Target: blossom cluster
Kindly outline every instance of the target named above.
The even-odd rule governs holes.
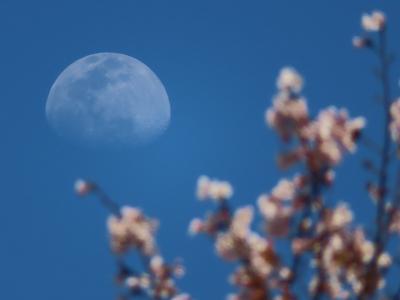
[[[117,216],[111,215],[108,219],[107,225],[111,240],[111,244],[112,250],[116,253],[122,253],[127,252],[130,248],[137,249],[148,256],[154,255],[156,252],[156,246],[154,237],[157,227],[157,222],[146,218],[140,210],[136,208],[126,206],[121,208],[121,215]]]
[[[370,14],[364,13],[361,19],[361,26],[365,33],[361,36],[357,36],[353,37],[353,41],[352,42],[354,47],[359,48],[371,48],[375,47],[375,43],[371,37],[366,34],[371,33],[381,33],[385,30],[386,24],[386,17],[384,13],[378,10],[374,10]]]
[[[293,289],[295,270],[281,259],[273,241],[277,238],[292,240],[293,256],[294,261],[306,251],[315,256],[319,253],[310,245],[314,244],[313,239],[320,240],[320,235],[329,240],[329,233],[334,232],[351,221],[352,217],[346,206],[340,206],[330,213],[328,209],[323,209],[323,198],[320,190],[331,185],[334,179],[334,167],[339,164],[345,153],[353,153],[356,148],[356,142],[365,123],[363,118],[351,119],[346,110],[330,107],[322,111],[314,118],[309,114],[305,98],[301,96],[304,81],[301,75],[294,68],[286,67],[281,70],[277,79],[278,92],[273,101],[272,107],[266,110],[266,121],[278,134],[284,142],[290,142],[291,149],[280,156],[279,162],[282,167],[286,168],[296,163],[302,164],[306,167],[305,171],[296,175],[291,179],[283,179],[269,192],[258,197],[258,210],[263,221],[263,234],[259,234],[250,228],[255,213],[250,205],[233,210],[227,201],[232,195],[232,186],[225,181],[211,180],[205,176],[199,178],[197,186],[197,195],[200,200],[210,199],[217,204],[217,208],[204,219],[194,218],[188,228],[192,234],[204,233],[214,238],[216,251],[220,257],[228,261],[235,261],[241,263],[231,277],[231,282],[240,289],[238,294],[231,295],[230,299],[269,299],[271,295],[279,295],[287,299],[294,299]],[[325,215],[322,220],[318,218],[318,214]],[[308,238],[302,238],[305,234]]]
[[[309,251],[315,252],[315,258],[313,262],[314,267],[320,268],[325,276],[321,277],[315,276],[309,283],[310,292],[314,294],[317,292],[326,294],[335,299],[347,299],[352,296],[357,296],[368,287],[371,292],[384,287],[384,278],[378,273],[374,273],[374,277],[369,277],[367,283],[366,278],[368,268],[377,252],[374,243],[366,238],[365,231],[360,227],[353,229],[350,227],[353,217],[353,215],[346,204],[340,203],[335,209],[326,209],[323,217],[316,227],[316,234],[312,237],[300,238],[294,239],[292,244],[293,252],[297,254]],[[380,253],[377,259],[377,264],[380,269],[387,269],[391,264],[391,256],[387,253]]]
[[[229,299],[234,300],[257,300],[268,299],[269,290],[268,282],[272,273],[279,262],[272,243],[251,229],[251,225],[254,215],[254,210],[252,206],[247,206],[239,208],[232,214],[229,213],[229,208],[228,199],[226,197],[218,203],[218,209],[210,214],[203,220],[197,218],[191,221],[189,228],[192,234],[203,233],[213,237],[216,251],[221,258],[227,261],[235,262],[239,262],[240,264],[230,277],[230,282],[239,288],[239,293],[229,295]],[[202,192],[205,176],[199,178],[197,186],[197,196],[202,195],[201,190]],[[226,181],[225,184],[230,185]],[[214,199],[210,196],[210,200]]]
[[[277,82],[278,92],[273,101],[273,107],[267,110],[265,116],[266,120],[271,126],[277,130],[280,135],[285,141],[289,141],[295,134],[302,135],[306,134],[304,130],[309,121],[308,110],[306,102],[299,94],[301,92],[303,85],[303,79],[297,71],[290,67],[286,67],[281,70]]]
[[[328,192],[335,180],[335,169],[343,160],[345,155],[355,153],[366,122],[362,117],[351,118],[346,109],[331,107],[322,110],[314,116],[309,112],[306,99],[302,94],[304,80],[300,73],[291,67],[285,67],[279,72],[276,82],[277,92],[265,114],[265,122],[275,131],[286,147],[278,157],[278,165],[285,171],[296,164],[296,174],[279,180],[268,192],[261,193],[256,202],[257,209],[250,205],[234,208],[230,200],[233,196],[233,187],[229,182],[202,176],[197,181],[196,197],[201,201],[213,203],[213,209],[202,218],[194,218],[189,224],[190,235],[207,235],[213,242],[215,251],[220,258],[235,265],[235,269],[230,276],[230,282],[237,290],[228,296],[227,300],[293,300],[305,297],[313,299],[371,299],[378,295],[385,295],[387,272],[399,258],[389,251],[387,244],[389,240],[400,233],[400,187],[393,187],[393,198],[388,196],[388,164],[391,158],[390,141],[400,149],[400,99],[392,102],[386,90],[387,78],[382,75],[384,112],[386,119],[383,148],[379,149],[381,165],[374,175],[378,177],[375,183],[366,185],[376,207],[375,232],[371,233],[362,226],[355,226],[354,214],[347,202],[332,203]],[[129,296],[146,295],[153,299],[190,300],[190,295],[179,292],[174,280],[184,274],[184,268],[178,261],[168,265],[159,252],[156,242],[157,221],[147,217],[141,210],[131,207],[118,208],[100,191],[97,185],[84,181],[77,181],[75,188],[78,195],[98,194],[105,205],[112,213],[107,222],[112,252],[119,258],[117,281],[129,290]],[[353,38],[353,45],[358,48],[371,48],[381,56],[381,74],[387,72],[387,58],[380,38],[377,42],[373,37],[373,33],[384,34],[386,27],[386,17],[381,11],[374,11],[361,17],[363,36]],[[142,269],[130,268],[121,257],[131,251],[137,251],[143,262]],[[397,300],[400,296],[400,290],[392,298]],[[260,219],[261,226],[252,226]],[[303,266],[310,267],[303,274]],[[304,290],[304,286],[308,286],[308,294]]]
[[[125,253],[130,249],[138,251],[145,263],[145,270],[142,274],[138,275],[134,272],[125,272],[125,278],[120,276],[118,281],[123,283],[133,294],[139,294],[146,293],[155,299],[189,300],[191,298],[186,294],[179,294],[175,282],[174,277],[180,277],[184,275],[184,271],[183,266],[179,263],[175,263],[171,265],[167,264],[159,253],[157,249],[155,238],[155,233],[158,225],[156,221],[145,216],[139,209],[125,206],[121,208],[120,216],[111,215],[108,220],[108,229],[110,237],[112,250],[118,255]]]
[[[233,194],[232,186],[228,182],[224,181],[213,180],[206,176],[201,176],[198,180],[197,197],[202,200],[211,199],[215,201],[218,201],[231,198]]]
[[[327,296],[336,299],[346,299],[363,295],[371,295],[383,287],[385,270],[390,267],[392,260],[391,256],[377,245],[376,239],[371,240],[361,226],[353,227],[353,214],[346,203],[340,203],[334,207],[328,207],[325,202],[324,192],[332,185],[335,175],[334,168],[343,161],[343,156],[347,153],[354,153],[366,122],[363,117],[351,118],[346,110],[342,108],[329,107],[321,111],[314,117],[309,113],[307,102],[302,93],[304,79],[293,67],[285,67],[280,71],[276,83],[278,91],[265,115],[266,123],[276,131],[283,142],[290,147],[278,156],[278,165],[285,170],[295,164],[305,168],[291,179],[283,179],[268,193],[263,193],[258,199],[258,210],[263,221],[263,235],[251,230],[251,223],[254,214],[253,207],[243,207],[235,210],[227,203],[232,193],[226,192],[227,197],[218,195],[220,181],[212,181],[205,177],[199,178],[197,195],[201,199],[212,199],[218,203],[217,209],[203,219],[195,218],[189,227],[192,234],[205,233],[214,238],[216,251],[225,260],[239,262],[239,269],[231,276],[233,284],[239,288],[239,294],[230,295],[230,299],[268,299],[273,295],[286,299],[294,299],[300,283],[296,283],[299,261],[305,259],[313,266],[312,279],[308,281],[311,295]],[[362,27],[367,32],[380,32],[384,30],[386,20],[383,13],[376,11],[362,16]],[[390,110],[390,131],[394,142],[400,141],[400,100],[392,104]],[[286,259],[281,257],[274,239],[288,239],[292,247],[292,262],[288,264]],[[390,232],[400,232],[400,213],[398,207],[392,207],[387,221],[387,227]],[[360,38],[356,41],[357,46],[369,46],[372,40]],[[251,285],[242,284],[251,282]]]
[[[369,14],[367,13],[363,14],[361,21],[362,28],[367,31],[375,32],[383,30],[386,24],[386,18],[384,13],[380,11],[376,10]]]
[[[184,269],[181,263],[177,262],[172,264],[167,264],[164,259],[160,254],[156,242],[155,234],[157,230],[158,224],[156,220],[149,218],[138,208],[127,206],[122,206],[117,213],[113,211],[107,221],[107,226],[110,238],[111,249],[118,258],[118,272],[116,278],[116,282],[124,287],[128,290],[128,296],[121,297],[124,299],[138,295],[146,295],[153,299],[190,300],[190,296],[184,293],[180,293],[174,280],[184,275]],[[111,199],[104,199],[105,196],[98,186],[83,180],[78,180],[75,185],[75,191],[80,196],[85,196],[93,193],[103,198],[103,204],[117,206],[115,203],[111,203]],[[141,258],[143,264],[141,268],[131,267],[124,261],[123,256],[129,254],[130,251],[136,251]]]
[[[297,137],[299,142],[298,146],[292,150],[280,156],[279,162],[281,166],[285,168],[305,159],[312,165],[315,171],[334,166],[340,163],[345,152],[354,152],[356,145],[356,141],[365,125],[365,120],[361,117],[351,119],[345,109],[338,109],[334,107],[330,107],[320,112],[316,118],[312,119],[309,115],[305,99],[298,94],[301,90],[303,81],[300,74],[292,68],[287,67],[282,69],[277,80],[278,94],[273,100],[273,106],[266,111],[266,120],[268,125],[275,129],[285,142]]]
[[[290,222],[295,210],[303,206],[305,198],[302,190],[305,186],[306,182],[304,177],[299,175],[292,180],[282,179],[272,191],[269,195],[263,194],[257,199],[259,210],[265,221],[265,231],[274,236],[284,236],[288,234],[290,229]]]

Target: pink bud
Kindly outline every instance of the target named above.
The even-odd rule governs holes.
[[[93,185],[81,179],[78,179],[75,183],[74,188],[75,192],[80,196],[84,196],[88,194],[93,189]]]

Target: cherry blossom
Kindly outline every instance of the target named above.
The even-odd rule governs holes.
[[[367,31],[370,31],[375,32],[383,30],[385,26],[386,22],[386,18],[384,13],[380,11],[376,10],[371,13],[372,14],[366,14],[368,13],[363,14],[361,21],[362,28]]]
[[[90,183],[81,179],[77,179],[79,180],[76,180],[74,187],[75,192],[80,196],[84,196],[90,193],[94,187],[91,183]]]
[[[290,67],[285,67],[283,68],[282,68],[277,79],[277,80],[276,84],[278,89],[284,91],[293,91],[297,93],[301,91],[303,86],[304,81],[302,77],[294,68]]]
[[[400,141],[400,99],[398,99],[392,103],[390,108],[391,120],[389,127],[392,139],[397,143],[399,143]]]
[[[119,217],[114,215],[110,216],[107,223],[109,232],[111,237],[111,245],[113,250],[117,253],[121,253],[125,252],[131,248],[137,248],[143,251],[147,256],[156,252],[156,246],[154,238],[154,234],[157,228],[157,223],[153,220],[146,218],[140,210],[138,209],[126,206],[121,209],[121,216]]]
[[[231,185],[227,181],[212,180],[206,176],[202,176],[198,179],[197,188],[197,196],[200,200],[211,199],[215,201],[225,200],[231,198],[233,194],[233,190]]]

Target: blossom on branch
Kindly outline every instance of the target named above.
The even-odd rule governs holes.
[[[367,31],[376,32],[383,30],[385,26],[386,22],[386,18],[384,13],[380,11],[374,10],[371,14],[367,14],[367,13],[363,14],[361,21],[362,28]]]
[[[92,191],[94,187],[93,184],[81,179],[77,179],[74,185],[74,189],[77,195],[82,196],[84,196],[88,194]]]
[[[121,216],[109,216],[107,224],[111,239],[111,246],[113,251],[117,253],[122,253],[132,248],[134,249],[138,249],[147,255],[153,255],[156,251],[156,245],[154,235],[157,228],[157,222],[154,220],[148,219],[139,209],[126,206],[121,209]]]
[[[364,48],[371,47],[372,45],[372,41],[368,38],[358,36],[354,36],[352,40],[352,43],[355,48]]]
[[[276,95],[273,101],[273,107],[267,110],[265,116],[266,121],[269,126],[277,130],[277,131],[284,141],[289,141],[294,135],[302,135],[305,127],[308,123],[308,111],[307,104],[304,98],[295,97],[286,91],[282,91]]]
[[[318,159],[327,161],[331,165],[337,165],[341,160],[344,152],[354,152],[356,149],[356,142],[362,130],[365,126],[365,119],[361,117],[350,119],[346,110],[342,109],[338,109],[334,107],[331,107],[320,112],[315,122],[313,122],[311,131],[312,135],[315,140],[316,156],[322,156]]]
[[[400,99],[398,99],[392,103],[390,107],[390,109],[391,121],[389,125],[389,129],[391,134],[391,136],[394,142],[399,143],[400,141]]]
[[[274,187],[269,195],[263,194],[257,199],[259,211],[264,218],[267,233],[275,236],[285,236],[289,232],[290,220],[296,211],[304,205],[305,197],[304,191],[307,187],[307,182],[304,176],[298,175],[291,180],[285,179],[280,180],[277,185]]]
[[[209,199],[216,201],[226,200],[232,197],[233,193],[233,189],[229,182],[216,180],[212,180],[206,176],[202,176],[198,179],[197,186],[197,195],[198,199],[202,200]]]
[[[302,90],[303,86],[303,81],[304,81],[302,77],[294,68],[290,67],[286,67],[282,68],[277,79],[277,83],[276,84],[278,89],[282,91],[286,91],[298,93]]]

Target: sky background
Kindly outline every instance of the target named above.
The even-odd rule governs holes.
[[[294,66],[304,75],[306,82],[305,92],[312,113],[332,104],[347,107],[354,116],[363,115],[370,119],[367,130],[369,136],[376,137],[380,128],[380,107],[373,97],[380,92],[372,73],[377,60],[369,53],[352,49],[351,37],[360,32],[360,15],[374,8],[382,9],[388,14],[391,49],[400,50],[400,1],[320,1],[236,1],[232,0],[206,1],[101,0],[35,1],[1,0],[0,5],[0,100],[2,104],[0,115],[1,153],[0,157],[1,195],[0,226],[0,298],[13,300],[38,299],[47,300],[114,299],[116,289],[113,284],[114,262],[109,252],[105,223],[107,212],[92,199],[78,199],[73,192],[73,183],[77,177],[95,179],[118,203],[142,207],[147,214],[160,220],[159,243],[166,258],[183,257],[188,270],[187,276],[179,282],[182,289],[191,293],[197,299],[222,299],[231,290],[227,282],[227,276],[232,267],[218,260],[209,241],[203,237],[190,238],[187,234],[187,226],[192,217],[203,215],[210,206],[196,201],[193,193],[198,176],[204,174],[231,181],[235,189],[234,205],[254,204],[258,195],[271,189],[280,177],[291,175],[277,170],[274,160],[280,146],[275,134],[264,125],[264,113],[275,91],[275,79],[280,67],[288,65]],[[50,87],[63,69],[77,59],[96,52],[119,52],[140,59],[156,73],[164,84],[171,100],[172,116],[170,127],[160,139],[144,147],[115,150],[109,149],[88,149],[59,138],[50,128],[45,118],[45,104]],[[370,221],[372,206],[363,188],[367,175],[361,171],[360,162],[364,157],[373,157],[369,151],[361,149],[356,156],[347,157],[345,166],[339,168],[337,181],[327,201],[348,200],[363,223]],[[395,63],[393,74],[394,94],[399,94],[397,83],[399,63]]]

